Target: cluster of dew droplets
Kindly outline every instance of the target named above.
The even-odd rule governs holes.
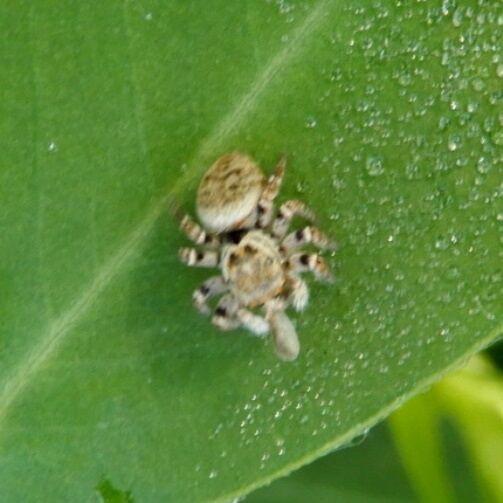
[[[432,221],[445,219],[445,211],[456,206],[467,211],[481,198],[489,206],[496,202],[497,192],[482,193],[492,183],[489,177],[495,173],[497,164],[502,162],[501,145],[503,118],[496,105],[501,102],[501,58],[497,35],[503,24],[503,18],[494,5],[481,1],[477,7],[465,7],[454,1],[445,1],[437,7],[408,7],[402,3],[402,20],[382,31],[380,24],[391,15],[381,3],[374,3],[372,17],[363,7],[353,8],[353,14],[365,17],[349,39],[337,32],[333,34],[333,45],[345,47],[345,55],[349,60],[364,52],[364,66],[337,64],[325,74],[334,85],[338,99],[333,130],[334,155],[326,157],[326,166],[333,169],[332,188],[336,190],[339,204],[332,218],[349,228],[364,226],[368,240],[362,242],[360,234],[355,237],[355,254],[368,255],[368,247],[401,247],[406,260],[408,244],[413,261],[416,244],[406,237],[414,233],[413,222],[415,201],[410,196],[422,197],[424,206]],[[432,271],[442,268],[446,253],[458,258],[479,251],[474,242],[484,234],[475,220],[487,217],[474,215],[471,235],[465,235],[458,228],[467,226],[465,220],[452,220],[432,242],[426,244],[430,255],[427,263],[416,263],[427,272],[420,281],[432,295],[432,303],[451,305],[466,284],[454,264],[448,278],[457,282],[454,291],[441,290]],[[430,184],[432,191],[415,192],[414,188],[427,186],[410,186],[411,194],[393,194],[392,190],[376,191],[370,179],[386,177],[386,184],[428,181],[455,174],[460,169],[470,174],[459,179],[458,186],[467,192],[467,197],[456,200],[437,184]],[[382,275],[388,270],[390,279],[383,289],[397,299],[403,296],[404,304],[396,307],[400,310],[408,309],[410,320],[414,321],[414,305],[401,283],[408,273],[400,270],[400,263],[377,264],[374,273]],[[340,210],[341,198],[348,189],[352,197],[358,192],[362,194],[357,216]],[[412,39],[406,35],[406,21],[419,14],[430,28]],[[421,346],[435,340],[450,341],[458,324],[452,321],[453,326],[445,327],[418,341]],[[391,84],[379,72],[380,65],[388,65],[395,95],[392,100],[386,96]],[[383,313],[383,322],[376,321],[375,326],[385,339],[394,333],[385,327],[390,313]],[[430,44],[428,37],[437,32],[446,33],[438,48]],[[387,228],[373,218],[380,206],[386,216]],[[474,314],[481,313],[473,296],[468,312]],[[356,137],[358,141],[351,152],[343,148]],[[354,171],[360,166],[361,178],[354,181]],[[366,75],[366,84],[358,84],[358,75]],[[493,275],[484,277],[481,281],[494,281]],[[495,314],[486,313],[488,320]]]
[[[225,421],[216,424],[208,436],[222,462],[229,466],[233,452],[220,441],[233,433],[237,442],[231,450],[248,456],[250,465],[262,470],[280,467],[289,456],[298,458],[310,447],[323,444],[367,419],[376,388],[390,397],[400,397],[426,368],[434,371],[436,362],[425,355],[447,352],[456,337],[478,337],[484,329],[469,319],[495,320],[492,304],[502,277],[483,265],[488,252],[483,250],[487,232],[503,219],[495,203],[502,190],[490,190],[501,157],[503,114],[496,109],[502,98],[503,63],[496,34],[503,28],[503,18],[494,4],[480,0],[476,6],[465,6],[454,0],[445,0],[436,6],[424,3],[397,2],[395,9],[378,0],[369,7],[346,5],[338,19],[345,29],[335,26],[326,44],[333,47],[333,61],[322,68],[323,91],[315,105],[302,116],[302,130],[325,146],[319,171],[324,173],[323,182],[301,180],[296,190],[304,196],[323,183],[324,199],[332,202],[331,217],[342,236],[337,291],[326,298],[315,288],[317,314],[295,319],[304,347],[300,360],[287,368],[281,362],[262,369],[258,360],[252,360],[241,385],[244,399],[225,410]],[[205,472],[211,480],[218,476],[217,467]],[[277,2],[278,8],[288,10],[286,2]],[[466,267],[479,268],[477,276]],[[465,319],[450,314],[464,312]]]

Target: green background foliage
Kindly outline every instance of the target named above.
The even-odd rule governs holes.
[[[1,47],[0,126],[2,149],[0,188],[1,211],[0,484],[5,501],[85,501],[117,486],[137,502],[223,500],[243,494],[349,441],[501,333],[501,212],[497,163],[501,161],[501,65],[496,34],[502,21],[497,2],[432,1],[414,4],[340,1],[205,2],[145,0],[141,2],[17,2],[0,6]],[[235,149],[247,150],[268,171],[282,151],[290,160],[281,200],[300,197],[316,209],[321,227],[338,240],[341,250],[329,258],[338,278],[335,286],[312,284],[311,305],[302,316],[292,315],[301,337],[302,352],[295,364],[278,363],[270,346],[241,331],[224,335],[192,311],[190,293],[210,272],[182,267],[175,254],[184,241],[171,210],[179,207],[192,213],[196,184],[207,166],[222,153]]]

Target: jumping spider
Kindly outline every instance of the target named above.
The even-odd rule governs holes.
[[[318,279],[329,281],[332,276],[325,261],[318,255],[297,251],[304,245],[311,244],[321,249],[334,249],[334,243],[316,227],[309,226],[287,234],[292,217],[298,215],[312,222],[315,214],[302,202],[297,200],[287,201],[278,208],[277,216],[273,219],[273,202],[279,191],[285,171],[286,157],[280,159],[273,174],[266,180],[261,170],[250,157],[237,151],[220,157],[205,174],[198,189],[196,208],[202,227],[185,214],[181,222],[181,229],[193,242],[204,247],[202,251],[192,248],[180,248],[179,253],[181,260],[189,266],[208,267],[219,267],[222,274],[208,279],[193,293],[194,306],[202,313],[209,314],[208,299],[213,296],[223,294],[214,312],[212,322],[225,331],[243,326],[258,336],[264,336],[271,331],[278,356],[284,360],[294,360],[298,355],[300,347],[296,331],[284,311],[289,305],[301,312],[307,305],[309,295],[307,285],[299,276],[300,272],[311,271]],[[265,316],[259,316],[249,309],[261,308]]]

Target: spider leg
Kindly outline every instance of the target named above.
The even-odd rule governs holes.
[[[298,253],[288,257],[288,265],[291,271],[301,273],[299,272],[309,271],[313,272],[316,277],[320,280],[330,282],[333,280],[332,275],[326,262],[318,254]]]
[[[278,308],[273,304],[272,306],[266,303],[267,318],[271,326],[272,337],[276,353],[281,360],[286,361],[291,361],[296,359],[300,350],[300,346],[297,334],[295,328],[290,320],[285,313],[283,309]]]
[[[255,314],[245,308],[241,308],[236,312],[237,317],[243,326],[255,335],[260,336],[264,336],[269,332],[270,328],[268,321],[263,317]]]
[[[223,330],[231,330],[239,327],[241,323],[236,317],[236,313],[239,307],[238,300],[230,293],[223,296],[219,301],[212,319],[212,323]]]
[[[330,240],[325,234],[316,227],[308,226],[293,232],[287,235],[282,242],[283,248],[288,252],[296,249],[304,245],[312,244],[321,249],[330,249],[334,250],[336,247],[335,243]]]
[[[208,251],[210,250],[199,251],[193,248],[180,248],[178,253],[181,261],[189,266],[204,267],[215,267],[219,265],[220,259],[220,254],[216,251]]]
[[[218,247],[220,243],[220,239],[216,236],[208,233],[197,223],[188,215],[185,215],[182,219],[180,224],[180,228],[189,239],[195,243],[201,245],[206,245],[213,248]]]
[[[279,192],[285,172],[286,164],[286,157],[284,154],[277,163],[274,173],[269,178],[257,206],[257,217],[256,228],[264,228],[268,226],[272,220],[273,210],[273,202]]]
[[[291,221],[294,216],[298,215],[310,221],[314,221],[315,217],[314,212],[303,202],[299,200],[289,200],[280,206],[277,217],[274,219],[272,227],[272,234],[277,237],[280,238],[284,237],[287,231]]]
[[[306,282],[299,277],[295,274],[289,275],[290,291],[288,298],[293,307],[297,311],[303,311],[307,305],[309,298],[309,292]]]
[[[223,277],[221,276],[214,276],[203,282],[193,293],[193,304],[202,314],[209,314],[210,310],[207,302],[210,297],[223,293],[228,290],[228,286]]]
[[[269,324],[263,317],[256,315],[247,309],[240,306],[238,300],[231,294],[226,294],[220,301],[217,306],[212,321],[216,326],[225,330],[230,330],[242,326],[257,336],[264,336],[269,330]]]

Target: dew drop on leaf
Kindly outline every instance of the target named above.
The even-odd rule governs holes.
[[[369,156],[366,160],[366,164],[365,164],[367,172],[370,176],[375,177],[383,174],[384,172],[383,161],[381,157],[377,156]]]

